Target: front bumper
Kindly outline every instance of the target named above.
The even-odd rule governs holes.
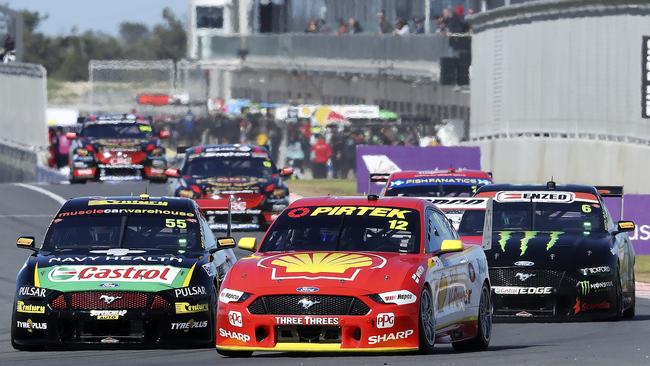
[[[154,158],[145,161],[139,164],[98,164],[94,161],[82,160],[75,160],[71,167],[71,175],[73,179],[78,180],[120,181],[139,181],[145,179],[161,180],[166,179],[165,170],[167,167],[167,163],[164,159]]]
[[[242,303],[219,303],[217,318],[216,346],[219,350],[242,351],[323,352],[357,352],[361,351],[378,352],[412,351],[418,349],[418,317],[413,315],[418,313],[417,304],[404,305],[384,304],[373,304],[371,299],[364,299],[365,303],[371,307],[366,315],[292,315],[252,314],[248,308],[255,299],[250,299]],[[391,320],[378,327],[378,318]]]

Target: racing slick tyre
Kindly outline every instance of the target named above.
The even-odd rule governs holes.
[[[617,274],[615,279],[616,289],[615,312],[615,314],[610,319],[616,321],[623,319],[623,312],[624,304],[623,293],[622,289],[620,273],[620,269],[617,269]]]
[[[635,302],[636,304],[635,297],[636,299],[635,292],[635,278],[633,274],[633,279],[632,281],[633,285],[632,298],[631,302],[630,307],[623,312],[623,318],[628,319],[633,319],[635,316]]]
[[[217,349],[217,353],[223,356],[229,357],[232,358],[246,358],[251,356],[253,352],[251,351],[237,351],[223,350]]]
[[[481,290],[481,295],[479,305],[478,317],[477,321],[478,329],[476,336],[474,338],[457,342],[452,342],[453,349],[460,352],[468,352],[483,351],[487,349],[490,341],[492,324],[492,307],[490,297],[490,290],[488,285],[484,284]]]
[[[87,182],[87,180],[85,179],[78,180],[76,179],[71,179],[69,180],[70,184],[86,184]]]
[[[434,351],[435,339],[435,318],[433,306],[433,300],[431,292],[428,287],[425,286],[421,291],[419,311],[419,328],[418,332],[419,336],[419,352],[425,354],[429,354]]]

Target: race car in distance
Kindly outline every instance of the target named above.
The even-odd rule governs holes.
[[[293,172],[291,168],[277,169],[267,150],[259,146],[234,144],[232,145],[214,145],[198,146],[182,149],[184,156],[180,169],[169,169],[165,172],[169,177],[178,178],[173,182],[172,189],[175,196],[191,198],[196,201],[206,217],[211,228],[216,231],[226,231],[229,203],[231,207],[231,230],[258,230],[266,228],[289,203],[289,191],[282,178],[290,176]]]
[[[41,247],[36,249],[34,237],[19,237],[17,246],[33,251],[17,275],[16,292],[11,323],[11,343],[14,348],[24,350],[81,345],[109,346],[132,345],[176,346],[181,345],[214,345],[214,318],[219,283],[236,260],[232,249],[235,245],[234,239],[215,239],[193,200],[181,198],[156,198],[142,195],[138,197],[101,197],[77,198],[67,201],[53,219]]]
[[[160,140],[169,137],[169,132],[164,130],[156,134],[149,122],[141,118],[134,118],[106,116],[108,117],[92,118],[86,121],[78,134],[74,132],[66,133],[67,138],[73,140],[70,150],[70,183],[84,183],[88,181],[121,180],[136,180],[147,179],[154,182],[164,182],[168,179],[164,173],[167,166],[167,160],[165,154],[165,148],[161,145]]]
[[[492,183],[492,177],[491,173],[473,170],[462,170],[450,169],[443,171],[402,171],[393,173],[389,175],[385,174],[371,174],[370,181],[377,182],[385,181],[386,183],[383,193],[384,196],[398,196],[421,197],[427,198],[436,197],[469,197],[473,196],[477,189],[484,185]]]
[[[292,203],[269,228],[258,248],[255,238],[241,238],[238,245],[240,249],[254,251],[253,255],[240,259],[226,276],[220,292],[217,317],[217,352],[227,356],[250,356],[253,351],[295,351],[299,352],[366,351],[376,352],[415,351],[432,352],[435,342],[451,342],[456,350],[482,350],[487,348],[491,334],[490,286],[486,259],[481,247],[464,247],[450,223],[436,207],[425,200],[410,198],[382,198],[372,195],[367,197],[336,198],[332,197],[300,199]]]
[[[476,197],[493,198],[486,211],[466,211],[460,226],[461,231],[483,233],[483,245],[488,261],[492,286],[495,317],[515,319],[546,320],[568,320],[633,317],[635,312],[634,251],[626,232],[634,231],[635,223],[628,221],[615,222],[605,206],[599,191],[594,186],[571,185],[557,185],[552,181],[544,185],[492,185],[479,188]],[[610,191],[607,196],[622,196],[622,187],[618,193]]]

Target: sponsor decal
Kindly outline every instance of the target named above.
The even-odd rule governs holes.
[[[306,293],[314,293],[319,291],[320,289],[317,287],[299,287],[295,289],[297,292]]]
[[[18,299],[17,304],[16,311],[22,313],[43,314],[45,313],[45,306],[27,304],[24,302]]]
[[[533,316],[532,314],[526,311],[522,311],[515,314],[515,316],[519,317],[523,317],[528,318]]]
[[[571,192],[565,192],[555,191],[551,192],[547,191],[501,191],[496,194],[495,201],[500,202],[534,202],[557,203],[572,203],[575,199],[575,193]]]
[[[603,301],[599,303],[583,303],[580,298],[576,298],[576,301],[573,307],[574,315],[584,311],[601,310],[609,310],[611,307],[611,303],[607,301]]]
[[[48,274],[48,279],[53,282],[86,282],[112,280],[127,282],[149,283],[150,282],[171,284],[182,269],[169,266],[149,266],[145,265],[141,266],[115,265],[97,266],[75,265],[70,266],[56,266],[51,269]]]
[[[88,200],[88,206],[114,205],[136,205],[157,206],[167,206],[169,202],[163,201],[151,201],[129,200]]]
[[[33,330],[47,330],[47,323],[36,323],[31,320],[32,319],[27,319],[27,321],[17,321],[16,326],[17,328],[26,329],[29,333],[33,333]]]
[[[119,284],[117,283],[101,283],[99,286],[103,288],[115,288],[119,287]]]
[[[100,340],[100,343],[107,344],[115,344],[119,343],[119,340],[112,337],[107,337]]]
[[[513,264],[516,266],[521,266],[525,267],[534,266],[535,264],[534,262],[526,261],[518,261]]]
[[[552,287],[508,287],[496,286],[492,287],[495,294],[502,295],[541,295],[550,294],[552,291]]]
[[[175,303],[175,310],[176,314],[196,313],[201,312],[206,312],[210,309],[208,304],[198,304],[192,305],[189,303],[185,302],[181,302],[179,303]]]
[[[206,320],[202,321],[198,321],[198,322],[193,319],[191,319],[186,322],[183,322],[171,323],[171,330],[182,330],[185,332],[189,332],[189,330],[194,329],[206,328],[208,325],[208,321]]]
[[[407,339],[414,334],[414,330],[409,329],[409,330],[392,333],[384,334],[380,335],[376,335],[368,337],[368,344],[372,345],[389,341],[398,340],[402,340]]]
[[[305,316],[275,316],[275,323],[278,325],[340,325],[340,319],[336,317]]]
[[[416,271],[412,276],[412,278],[416,284],[419,284],[420,280],[421,277],[424,272],[424,268],[423,266],[419,266]]]
[[[230,311],[228,315],[229,323],[233,326],[237,327],[241,327],[243,326],[243,322],[242,315],[240,312],[236,311]]]
[[[194,213],[190,212],[171,210],[166,209],[164,210],[156,208],[154,209],[129,209],[125,208],[113,209],[108,208],[104,209],[100,209],[92,208],[94,209],[80,210],[76,211],[60,212],[57,217],[59,218],[63,218],[71,216],[87,215],[104,214],[136,214],[159,215],[179,216],[188,217],[195,217]]]
[[[320,304],[320,301],[314,301],[307,298],[303,298],[297,303],[300,305],[306,310],[317,304]]]
[[[470,261],[468,264],[468,270],[469,278],[472,283],[475,282],[476,278],[476,273],[473,265]]]
[[[529,273],[519,272],[515,274],[515,277],[521,281],[524,282],[531,278],[536,276],[537,275],[533,273]]]
[[[523,236],[519,239],[520,249],[520,256],[523,256],[526,252],[528,248],[528,244],[530,240],[540,237],[543,235],[548,235],[548,241],[546,244],[546,251],[550,250],[557,242],[560,237],[565,232],[553,231],[549,232],[537,231],[499,231],[498,234],[499,238],[498,243],[502,252],[505,252],[507,243],[515,236]]]
[[[127,310],[91,310],[90,312],[90,316],[92,317],[96,317],[97,320],[117,320],[121,317],[125,315],[127,312]]]
[[[244,293],[240,291],[232,290],[225,288],[220,292],[219,299],[219,301],[223,303],[237,302],[242,297]]]
[[[252,339],[249,335],[233,331],[229,331],[222,328],[219,328],[219,335],[222,337],[228,338],[240,341],[241,342],[247,343]]]
[[[19,296],[24,296],[41,297],[45,297],[46,289],[42,288],[30,287],[20,287],[19,290]]]
[[[578,289],[580,294],[585,295],[589,294],[593,290],[595,291],[603,289],[611,288],[614,286],[613,281],[593,282],[588,281],[579,281],[577,284]]]
[[[386,329],[391,328],[394,326],[395,322],[395,317],[394,313],[378,313],[376,319],[376,327],[380,329]]]
[[[612,269],[608,266],[600,266],[598,267],[592,267],[579,269],[579,271],[582,275],[586,276],[600,274],[606,273],[610,273]]]
[[[401,179],[397,179],[390,182],[390,186],[413,185],[461,185],[474,186],[490,184],[492,182],[487,179],[463,177],[464,176],[459,176],[455,177],[424,177]]]
[[[100,296],[100,300],[109,305],[122,298],[121,296],[112,296],[103,294],[103,295]]]
[[[379,294],[379,297],[386,303],[392,303],[398,305],[403,305],[415,303],[417,299],[416,295],[407,290],[400,290],[396,291],[387,292]]]
[[[258,262],[258,266],[272,269],[272,279],[307,279],[311,280],[322,279],[342,280],[351,281],[355,279],[359,272],[363,269],[373,269],[382,268],[386,263],[386,259],[378,255],[366,253],[362,254],[356,253],[332,252],[314,252],[310,253],[280,254],[262,259]]]
[[[204,286],[190,286],[192,287],[187,287],[179,288],[175,289],[175,297],[187,297],[199,295],[206,295],[206,290]]]
[[[320,206],[314,208],[310,215],[311,216],[325,215],[332,216],[338,216],[342,215],[349,216],[370,216],[391,218],[402,219],[406,219],[406,214],[413,212],[412,210],[404,209],[380,207],[354,206]]]

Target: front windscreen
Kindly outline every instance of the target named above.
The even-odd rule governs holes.
[[[391,187],[385,191],[385,196],[425,197],[471,197],[476,192],[477,186],[461,185],[417,185],[419,186]]]
[[[173,210],[125,208],[121,209],[92,209],[69,212],[60,212],[53,221],[46,236],[42,250],[51,252],[66,251],[81,251],[104,250],[119,248],[127,249],[159,252],[163,254],[181,254],[200,251],[202,247],[199,225],[197,220],[192,213]],[[160,214],[148,214],[147,211],[160,211]]]
[[[268,177],[277,172],[277,170],[270,159],[245,157],[241,158],[207,157],[198,157],[188,162],[185,166],[182,173],[196,178],[213,177]]]
[[[261,252],[286,251],[355,251],[417,253],[420,248],[420,218],[417,210],[387,207],[345,206],[308,206],[286,209],[270,228],[260,248]]]
[[[595,232],[604,230],[602,210],[599,203],[592,203],[575,201],[570,203],[553,203],[531,202],[503,203],[494,202],[493,207],[492,231],[548,231],[579,232]],[[459,235],[476,235],[481,233],[483,229],[483,222],[485,211],[467,211],[463,216],[459,228]]]
[[[146,124],[126,123],[116,123],[114,124],[91,124],[84,127],[81,133],[81,136],[96,139],[145,139],[152,136],[152,127]]]

